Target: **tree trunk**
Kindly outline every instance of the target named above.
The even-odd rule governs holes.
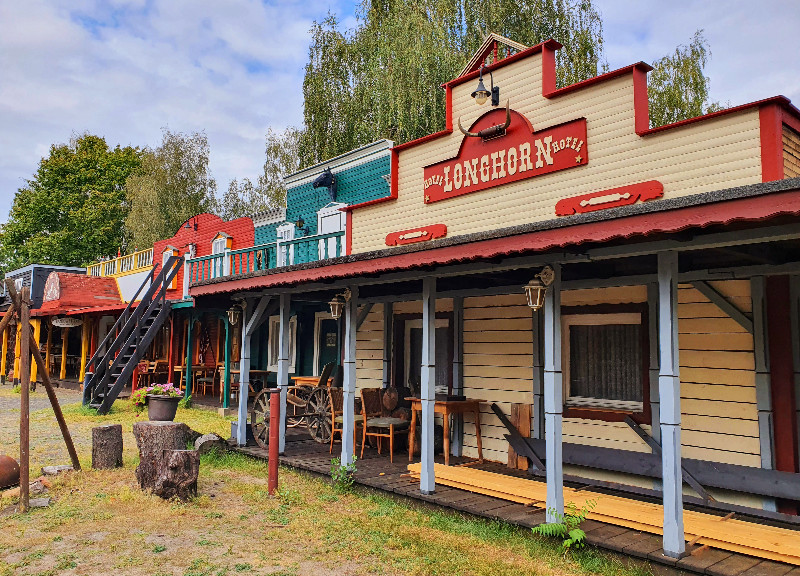
[[[200,460],[198,452],[194,450],[164,450],[163,455],[158,464],[154,489],[154,493],[164,499],[177,498],[184,501],[196,495]]]
[[[154,489],[156,480],[159,463],[163,458],[163,451],[168,450],[185,450],[189,442],[194,440],[195,433],[184,423],[157,421],[144,421],[133,424],[133,429],[140,455],[140,462],[136,470],[136,477],[142,489]]]
[[[123,463],[122,459],[123,451],[123,445],[122,428],[120,424],[103,425],[92,429],[92,469],[105,469],[121,467]]]

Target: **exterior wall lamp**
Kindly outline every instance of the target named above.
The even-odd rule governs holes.
[[[298,232],[302,232],[306,237],[309,234],[310,230],[308,226],[305,226],[306,223],[302,217],[299,217],[297,221],[295,223],[296,229],[297,227]]]
[[[238,324],[239,319],[241,315],[241,309],[238,305],[234,305],[229,309],[227,310],[227,314],[228,320],[231,325],[235,325]]]
[[[350,299],[350,290],[346,289],[343,293],[336,295],[329,303],[331,315],[334,320],[340,320],[344,307],[345,303]]]
[[[546,293],[548,286],[552,284],[555,278],[554,270],[549,266],[545,266],[528,284],[523,287],[525,291],[528,306],[534,311],[538,311],[543,306]]]
[[[489,70],[491,86],[491,90],[487,90],[483,82],[483,71],[485,67],[482,65],[480,69],[479,83],[475,91],[471,95],[478,105],[483,105],[490,96],[491,98],[491,106],[498,106],[500,101],[499,92],[499,86],[495,86],[493,82],[493,76],[491,70]]]
[[[186,221],[184,228],[188,230],[194,229],[192,230],[197,231],[198,227],[196,219],[196,217],[194,217]]]

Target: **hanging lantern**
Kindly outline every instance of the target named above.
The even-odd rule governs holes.
[[[555,273],[550,266],[545,266],[524,288],[528,305],[534,312],[542,308],[548,286],[555,280]]]
[[[345,300],[341,295],[336,295],[329,303],[331,315],[334,320],[340,319],[342,312],[344,308]]]
[[[241,315],[241,309],[238,305],[234,305],[229,309],[227,310],[227,314],[228,320],[231,325],[235,325],[238,324],[239,319]]]

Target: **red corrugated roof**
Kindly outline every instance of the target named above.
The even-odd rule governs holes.
[[[40,308],[31,312],[33,316],[49,316],[59,314],[84,313],[89,312],[119,310],[124,309],[127,304],[121,298],[116,280],[111,277],[90,276],[83,274],[60,272],[52,272],[48,277],[45,287],[44,296],[45,300]]]
[[[800,189],[759,196],[706,204],[550,229],[444,247],[309,268],[206,284],[190,288],[190,295],[196,296],[341,279],[414,269],[547,251],[556,248],[587,243],[601,243],[622,239],[676,232],[687,229],[729,224],[735,221],[745,222],[765,220],[784,215],[800,216]]]

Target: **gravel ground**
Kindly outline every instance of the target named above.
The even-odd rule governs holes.
[[[20,396],[16,394],[7,395],[5,394],[0,394],[0,427],[4,428],[10,425],[9,417],[17,421],[20,408]],[[30,412],[50,408],[50,403],[43,386],[41,384],[37,387],[37,391],[31,394],[30,399]],[[57,396],[61,405],[76,403],[81,401],[81,393],[77,391],[60,388],[56,388]],[[11,388],[10,384],[0,387],[0,390],[9,391]]]

